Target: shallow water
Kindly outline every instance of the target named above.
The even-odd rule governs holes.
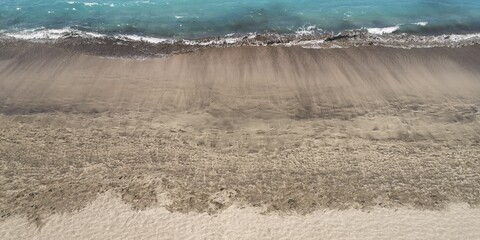
[[[0,5],[0,32],[16,32],[28,29],[73,29],[110,35],[124,34],[165,38],[182,38],[187,39],[250,33],[302,34],[316,32],[341,32],[347,30],[368,28],[371,33],[405,32],[424,35],[480,32],[480,1],[454,0],[408,0],[404,1],[390,0],[379,1],[371,0],[294,0],[246,0],[240,1],[220,0],[76,0],[4,0]]]

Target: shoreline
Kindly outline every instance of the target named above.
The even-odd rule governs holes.
[[[65,28],[67,29],[56,29],[32,31],[27,30],[19,33],[10,33],[6,32],[0,34],[0,45],[47,45],[72,51],[76,53],[109,57],[130,58],[146,58],[167,57],[178,54],[184,54],[212,48],[258,47],[263,46],[298,47],[310,49],[322,49],[351,48],[372,46],[404,49],[427,48],[440,48],[444,47],[455,48],[480,45],[480,33],[449,34],[433,35],[420,35],[404,33],[394,33],[390,32],[372,33],[364,29],[344,31],[339,33],[331,33],[305,32],[294,34],[279,34],[271,33],[259,34],[255,33],[245,34],[234,34],[223,36],[194,39],[172,39],[133,35],[108,35]]]
[[[305,219],[319,211],[331,211],[347,220],[350,214],[361,214],[360,219],[381,216],[364,214],[361,210],[380,209],[395,218],[395,209],[403,213],[406,208],[420,214],[432,210],[432,214],[444,214],[452,204],[470,205],[452,214],[459,217],[462,210],[477,214],[480,201],[480,69],[480,47],[399,49],[372,46],[340,49],[311,49],[275,46],[257,47],[211,48],[164,58],[148,58],[144,60],[108,58],[83,54],[46,44],[21,43],[7,44],[0,44],[0,208],[0,224],[23,224],[31,234],[35,225],[49,224],[51,218],[60,224],[86,220],[78,215],[103,193],[110,192],[122,199],[109,201],[124,212],[131,208],[141,213],[129,212],[130,216],[140,216],[146,212],[155,215],[157,205],[168,199],[166,218],[173,215],[188,218],[194,213],[210,219],[231,211],[231,206],[262,208],[269,214],[291,214],[293,219]],[[260,219],[264,216],[248,215]]]

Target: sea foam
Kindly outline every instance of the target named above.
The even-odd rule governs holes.
[[[400,28],[400,26],[398,25],[394,26],[381,28],[367,28],[367,31],[372,34],[376,34],[380,35],[388,33],[392,33],[399,30]]]
[[[85,2],[84,5],[86,6],[90,6],[88,7],[99,5],[99,3],[94,2],[90,3],[92,2]]]
[[[24,40],[54,40],[64,38],[69,36],[76,35],[81,37],[98,38],[105,37],[106,35],[98,33],[81,31],[70,28],[56,29],[51,29],[39,28],[37,29],[29,29],[20,31],[12,32],[7,32],[3,33],[5,36]]]
[[[424,26],[428,25],[428,22],[418,22],[413,24],[420,26]]]
[[[236,34],[234,33],[226,34],[222,37],[216,37],[193,39],[171,38],[162,38],[132,34],[115,34],[109,35],[100,33],[84,31],[72,28],[52,29],[41,28],[33,29],[12,31],[0,30],[0,39],[16,39],[36,42],[59,43],[67,43],[72,39],[80,40],[85,39],[85,44],[89,45],[96,44],[116,44],[135,47],[140,42],[149,44],[152,46],[159,44],[172,45],[176,49],[187,49],[212,47],[245,46],[263,46],[267,45],[288,47],[295,46],[306,48],[342,48],[362,46],[381,46],[399,48],[461,47],[480,43],[480,33],[464,34],[448,34],[429,36],[423,36],[400,33],[394,33],[399,26],[374,29],[373,28],[348,31],[336,34],[334,33],[308,32],[304,32],[293,34],[261,34],[254,33],[244,34]],[[305,27],[307,31],[318,31],[315,26]],[[147,49],[149,45],[144,45],[143,48]],[[153,48],[152,51],[158,51]]]

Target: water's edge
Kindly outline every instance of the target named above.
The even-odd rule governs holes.
[[[68,29],[25,31],[14,33],[0,33],[0,44],[13,44],[17,42],[46,44],[82,53],[111,57],[143,58],[148,57],[163,57],[176,54],[186,53],[208,48],[250,46],[281,46],[290,47],[294,46],[317,49],[342,48],[369,46],[378,46],[409,49],[414,48],[453,47],[462,47],[480,44],[480,33],[464,34],[449,34],[424,36],[404,33],[396,33],[394,29],[376,29],[375,31],[368,29],[345,31],[337,34],[333,33],[327,33],[305,32],[293,34],[259,34],[253,33],[245,35],[232,34],[220,37],[213,37],[198,39],[165,39],[132,35],[107,35],[66,28]]]

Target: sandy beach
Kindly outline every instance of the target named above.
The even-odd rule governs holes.
[[[0,46],[0,239],[112,239],[121,237],[147,239],[316,239],[475,239],[480,238],[480,112],[480,47],[403,49],[379,47],[365,47],[338,49],[306,49],[298,47],[247,47],[213,48],[162,58],[132,59],[109,58],[72,51],[42,43],[2,42]]]

